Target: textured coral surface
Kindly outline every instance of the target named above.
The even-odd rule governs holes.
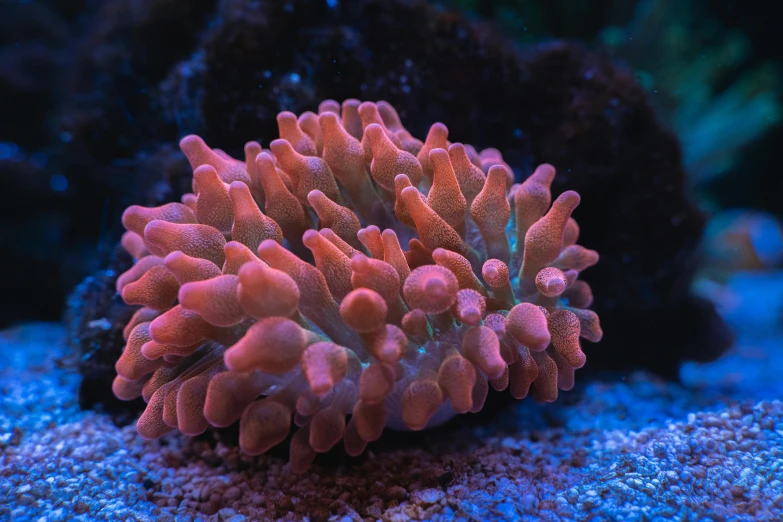
[[[123,214],[123,246],[137,261],[116,283],[127,304],[141,305],[125,329],[127,344],[116,366],[115,393],[121,400],[142,396],[148,404],[136,426],[143,437],[156,438],[176,428],[190,436],[240,421],[240,447],[249,454],[260,454],[287,438],[292,420],[299,427],[291,441],[292,469],[305,470],[317,453],[327,452],[342,439],[349,455],[361,454],[368,442],[378,439],[385,427],[416,430],[440,424],[457,413],[476,412],[482,408],[490,386],[522,399],[530,392],[539,401],[551,401],[574,385],[574,371],[586,363],[578,337],[597,342],[602,336],[597,315],[586,308],[592,303],[592,291],[577,275],[598,261],[598,253],[576,244],[580,229],[571,215],[581,198],[568,190],[552,201],[553,166],[544,164],[519,185],[498,151],[450,142],[445,124],[433,123],[423,143],[407,132],[391,104],[346,100],[341,104],[328,99],[314,112],[277,114],[279,137],[264,150],[258,142],[247,142],[243,162],[191,135],[179,142],[193,169],[193,190],[178,202],[152,208],[132,206]]]

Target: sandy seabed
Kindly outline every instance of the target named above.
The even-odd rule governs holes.
[[[318,458],[307,474],[291,474],[283,451],[253,458],[242,455],[235,446],[208,436],[192,438],[171,434],[158,441],[143,441],[132,426],[117,427],[106,414],[79,410],[77,396],[79,377],[62,342],[64,331],[59,324],[29,323],[0,333],[0,521],[119,520],[166,521],[215,520],[223,521],[308,520],[312,521],[499,520],[782,520],[783,516],[783,334],[783,275],[739,275],[724,289],[722,309],[739,336],[735,349],[723,359],[707,365],[686,364],[681,383],[667,382],[643,372],[583,381],[553,404],[540,405],[528,400],[507,404],[492,412],[457,420],[435,431],[410,434],[387,433],[360,458],[346,458],[340,448]]]

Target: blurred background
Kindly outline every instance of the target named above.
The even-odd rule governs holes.
[[[782,206],[774,186],[769,156],[782,139],[780,40],[764,12],[765,3],[757,1],[600,0],[596,1],[560,0],[537,2],[514,0],[442,0],[442,4],[465,11],[475,18],[490,21],[521,44],[556,38],[581,40],[603,50],[632,69],[639,82],[649,94],[663,120],[675,131],[681,142],[690,185],[704,208],[710,211],[746,206],[780,214]]]
[[[172,199],[188,177],[177,139],[191,131],[234,153],[245,141],[274,135],[274,114],[280,110],[313,110],[321,98],[386,98],[400,107],[406,123],[423,135],[430,121],[446,121],[460,139],[500,147],[519,179],[530,173],[531,163],[550,160],[578,181],[578,165],[603,184],[594,190],[622,199],[625,191],[648,191],[642,183],[624,187],[628,169],[614,168],[631,160],[590,158],[592,146],[559,165],[551,142],[565,143],[581,131],[563,124],[548,134],[545,148],[537,129],[546,129],[558,114],[532,115],[539,95],[541,104],[556,103],[545,96],[568,97],[567,109],[590,124],[581,128],[617,159],[625,151],[612,148],[629,142],[637,148],[672,134],[682,150],[652,147],[652,154],[633,160],[642,171],[650,157],[673,157],[653,174],[649,193],[662,209],[645,226],[663,221],[696,223],[669,253],[660,249],[667,243],[669,231],[656,227],[646,248],[683,264],[682,278],[656,280],[665,260],[654,263],[648,252],[627,246],[601,251],[599,237],[586,246],[597,248],[610,265],[597,279],[596,302],[601,303],[601,277],[609,278],[612,269],[648,287],[651,307],[659,310],[669,306],[660,295],[675,287],[715,303],[724,312],[743,310],[753,319],[759,314],[769,314],[771,323],[780,325],[781,308],[767,300],[760,303],[751,289],[777,284],[783,266],[783,187],[776,158],[783,143],[780,30],[773,16],[763,14],[768,3],[761,0],[0,0],[0,328],[30,320],[58,320],[63,317],[68,295],[86,278],[114,277],[127,261],[117,260],[120,214],[131,203],[156,204]],[[617,88],[598,109],[583,100],[580,82],[600,80],[606,91]],[[604,308],[639,301],[646,289],[624,298],[618,290],[604,292]],[[667,211],[667,191],[683,199],[687,212]],[[680,328],[663,316],[649,328]],[[637,107],[651,107],[653,124],[638,115]],[[611,129],[598,131],[594,121],[609,120]],[[639,207],[635,221],[645,221],[648,207]],[[729,341],[709,339],[720,353]],[[707,311],[702,328],[716,331]],[[593,225],[608,217],[593,213]],[[616,220],[603,223],[609,235]],[[84,286],[74,299],[85,302]],[[466,99],[480,92],[472,108]],[[682,307],[705,306],[686,300]],[[504,107],[516,108],[504,119]],[[89,315],[90,322],[107,314]]]

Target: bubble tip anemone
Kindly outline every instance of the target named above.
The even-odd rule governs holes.
[[[413,153],[409,134],[390,104],[348,101],[322,103],[321,115],[281,113],[277,119],[281,136],[266,151],[252,141],[245,148],[246,159],[237,160],[210,148],[199,136],[185,136],[179,143],[194,170],[194,193],[182,201],[153,208],[130,207],[123,216],[123,245],[136,259],[135,265],[118,279],[118,290],[127,303],[142,306],[125,329],[127,344],[116,366],[114,393],[123,401],[142,396],[148,404],[136,427],[144,438],[155,438],[175,429],[190,435],[240,422],[240,447],[249,454],[260,454],[287,438],[292,422],[299,427],[291,442],[292,470],[304,471],[318,453],[328,451],[343,439],[348,454],[357,455],[386,428],[419,430],[441,423],[456,414],[481,410],[490,384],[521,399],[531,393],[538,400],[551,401],[574,384],[574,371],[586,363],[579,337],[598,342],[602,335],[597,315],[585,308],[593,301],[590,289],[577,274],[598,261],[597,253],[576,245],[579,229],[571,216],[580,198],[571,190],[550,201],[554,167],[542,164],[524,183],[511,185],[510,170],[495,148],[468,157],[469,146],[449,143],[447,126],[437,122]]]

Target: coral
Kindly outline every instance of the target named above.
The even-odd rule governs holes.
[[[142,436],[153,439],[175,429],[191,436],[240,421],[239,445],[246,453],[261,454],[287,438],[292,420],[299,427],[291,441],[291,468],[303,472],[318,453],[327,452],[342,439],[348,454],[357,455],[386,428],[418,430],[437,425],[457,414],[482,410],[490,385],[515,397],[551,401],[574,385],[574,371],[586,364],[579,337],[596,343],[602,336],[589,285],[578,279],[579,272],[597,263],[599,254],[576,244],[580,229],[571,215],[581,198],[568,190],[553,200],[550,189],[556,170],[545,163],[519,185],[498,151],[449,142],[447,126],[435,122],[423,143],[406,130],[390,103],[347,100],[341,104],[328,99],[313,113],[278,113],[279,137],[265,149],[252,140],[245,145],[245,160],[237,160],[192,134],[179,142],[193,169],[192,191],[179,202],[153,207],[130,206],[123,215],[123,246],[137,262],[116,281],[124,302],[140,306],[123,332],[128,342],[117,364],[113,390],[120,399],[142,398],[148,403],[136,426]]]

